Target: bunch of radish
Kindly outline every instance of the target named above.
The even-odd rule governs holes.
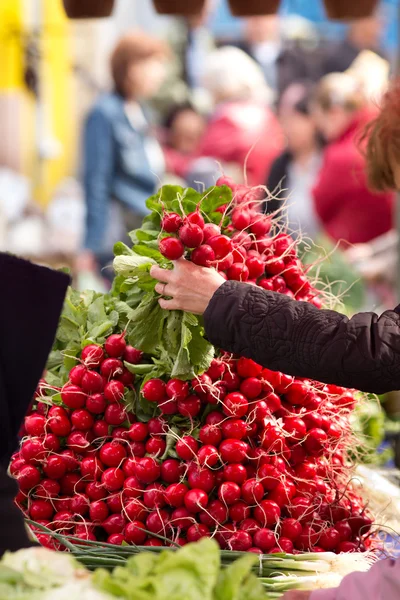
[[[173,378],[167,373],[151,379],[135,379],[128,367],[142,362],[142,353],[126,343],[124,333],[116,333],[107,338],[103,346],[92,344],[84,347],[69,375],[69,380],[60,390],[40,382],[32,412],[26,417],[21,447],[11,461],[10,471],[19,483],[18,505],[30,519],[57,532],[83,539],[150,546],[192,542],[204,537],[214,537],[222,548],[260,553],[319,551],[350,552],[363,551],[371,545],[371,516],[352,488],[347,451],[353,442],[349,417],[357,399],[353,393],[339,387],[296,378],[266,369],[247,358],[231,356],[219,350],[207,372],[188,382]],[[287,233],[275,233],[273,221],[260,211],[256,193],[244,186],[236,186],[225,178],[217,182],[232,187],[233,205],[220,207],[221,225],[206,220],[199,209],[186,215],[163,211],[158,250],[171,261],[183,256],[204,267],[215,267],[229,279],[242,281],[320,306],[318,292],[311,284],[297,255],[296,244]],[[53,548],[55,542],[46,533],[36,533],[40,542]],[[145,404],[147,411],[134,410]]]
[[[271,236],[272,221],[270,217],[262,213],[253,190],[243,185],[236,185],[229,179],[224,177],[218,181],[216,185],[227,185],[232,188],[233,196],[232,207],[222,206],[218,210],[221,214],[221,226],[211,222],[206,223],[201,213],[201,207],[183,217],[174,212],[164,212],[161,223],[162,237],[159,242],[159,250],[164,257],[170,260],[176,260],[184,256],[196,264],[205,267],[214,267],[228,279],[245,282],[259,286],[266,290],[280,292],[298,300],[309,301],[319,307],[322,303],[305,274],[303,266],[297,257],[296,243],[286,232]],[[229,212],[229,224],[223,227],[224,217]]]

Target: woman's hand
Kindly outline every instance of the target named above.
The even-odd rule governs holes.
[[[282,598],[281,600],[309,600],[310,598],[311,592],[307,591],[290,591],[286,593],[285,593]]]
[[[169,270],[163,269],[157,266],[153,266],[150,271],[151,276],[161,282],[156,285],[155,290],[163,296],[166,296],[172,299],[168,300],[163,298],[159,300],[160,308],[171,310],[181,310],[197,314],[203,314],[216,290],[226,281],[215,269],[200,267],[184,259],[175,260],[173,270]]]

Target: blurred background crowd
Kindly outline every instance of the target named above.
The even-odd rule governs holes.
[[[371,17],[340,25],[324,19],[322,2],[284,1],[279,15],[240,19],[230,16],[225,0],[208,0],[202,13],[187,19],[157,16],[150,0],[120,0],[112,18],[101,20],[67,21],[60,0],[1,0],[0,7],[0,248],[54,265],[69,265],[80,287],[108,288],[113,244],[137,226],[146,213],[145,200],[165,183],[196,187],[212,185],[222,173],[253,186],[265,186],[269,191],[265,211],[274,212],[302,241],[308,262],[336,295],[343,296],[348,312],[368,306],[377,310],[394,305],[397,235],[394,228],[394,193],[374,193],[368,187],[364,166],[362,133],[376,113],[380,97],[395,66],[397,2],[385,1]]]

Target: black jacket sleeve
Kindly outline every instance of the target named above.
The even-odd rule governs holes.
[[[378,394],[400,389],[400,308],[386,312],[379,316],[373,313],[360,313],[349,319],[338,312],[318,309],[310,304],[292,300],[283,295],[238,282],[228,281],[214,295],[204,316],[207,337],[215,345],[227,351],[251,358],[265,367],[288,374]]]
[[[0,462],[5,465],[15,448],[17,435],[47,361],[47,358],[52,346],[70,277],[62,273],[45,268],[7,254],[0,254],[0,283],[1,287],[0,302]]]

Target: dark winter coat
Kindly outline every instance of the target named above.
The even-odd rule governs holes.
[[[266,291],[251,285],[230,281],[223,284],[214,295],[204,315],[206,333],[210,342],[227,351],[250,358],[270,369],[296,376],[379,394],[400,389],[400,306],[379,316],[373,313],[360,313],[349,319],[338,312],[318,309],[311,304],[295,301],[281,294]]]
[[[17,445],[17,435],[43,372],[53,341],[69,280],[65,274],[55,272],[9,255],[0,253],[0,278],[1,284],[0,307],[0,556],[6,549],[13,550],[28,546],[29,542],[24,526],[22,515],[12,502],[17,490],[15,482],[9,478],[6,471],[9,460]]]

